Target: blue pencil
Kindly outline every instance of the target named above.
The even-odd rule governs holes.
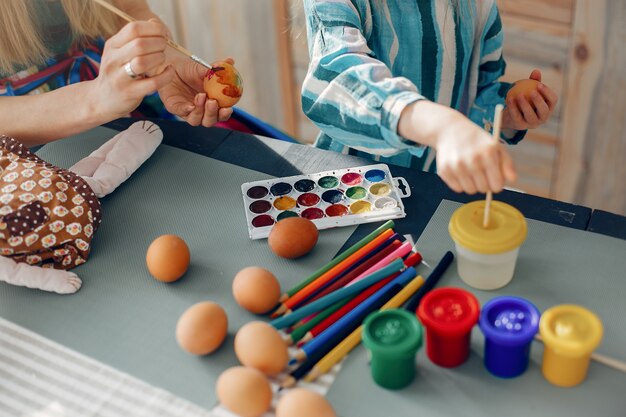
[[[325,330],[303,346],[296,357],[299,360],[310,358],[328,353],[336,344],[340,342],[359,326],[367,315],[383,306],[387,301],[397,293],[410,281],[417,275],[415,268],[409,267],[403,272],[369,298],[364,301],[334,323]]]
[[[360,266],[367,261],[390,245],[396,240],[401,240],[401,235],[395,232],[390,238],[383,242],[375,248],[368,254],[358,261],[353,265],[349,268],[341,273],[321,287],[319,288],[301,302],[296,305],[293,309],[297,309],[308,303],[310,299],[311,299],[337,281]]]
[[[422,286],[407,303],[405,308],[414,314],[423,296],[434,287],[450,265],[454,258],[453,252],[447,251],[438,264],[433,270],[425,282]]]
[[[289,326],[295,323],[313,313],[317,312],[341,299],[357,293],[371,285],[401,270],[404,266],[402,259],[398,258],[385,267],[365,277],[358,282],[350,286],[339,289],[291,313],[277,319],[273,320],[270,324],[277,329],[281,329]]]

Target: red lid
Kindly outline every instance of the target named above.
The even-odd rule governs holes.
[[[417,315],[427,329],[440,333],[452,335],[461,335],[469,332],[478,321],[480,309],[480,304],[474,295],[467,291],[459,288],[449,288],[443,288],[435,289],[428,293],[422,300],[417,311]]]

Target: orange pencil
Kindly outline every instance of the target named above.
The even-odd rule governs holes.
[[[335,266],[323,274],[291,297],[284,301],[271,316],[273,318],[277,317],[287,312],[318,289],[336,277],[336,276],[349,268],[383,242],[388,239],[394,234],[394,230],[388,229],[340,263]]]

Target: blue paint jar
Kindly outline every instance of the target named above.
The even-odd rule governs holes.
[[[494,375],[503,378],[515,378],[525,372],[528,366],[530,350],[533,339],[538,330],[540,315],[539,309],[530,302],[522,298],[510,296],[501,296],[492,299],[483,306],[479,320],[479,326],[485,336],[484,364],[488,371]]]

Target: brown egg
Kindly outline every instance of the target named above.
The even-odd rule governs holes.
[[[245,366],[254,368],[269,376],[276,375],[286,368],[289,358],[287,347],[284,341],[276,329],[264,322],[257,322],[246,323],[236,334],[234,344],[235,353],[240,362]]]
[[[269,271],[263,268],[253,266],[245,268],[238,272],[233,281],[232,287],[233,295],[237,303],[243,308],[253,313],[258,314],[266,313],[278,304],[280,296],[280,285],[274,275]]]
[[[297,258],[309,253],[317,243],[319,233],[314,223],[307,219],[299,217],[290,217],[279,221],[273,227],[269,234],[268,241],[270,248],[277,256],[290,259]]]
[[[290,391],[280,398],[276,407],[276,417],[336,417],[336,414],[328,401],[321,395],[315,392],[300,388],[297,388]]]
[[[173,235],[163,235],[154,240],[148,248],[146,256],[146,262],[149,273],[156,279],[163,282],[173,282],[182,277],[187,270],[190,262],[190,253],[187,245],[184,240],[177,236]]]
[[[215,99],[218,103],[219,107],[231,107],[239,101],[243,92],[243,81],[239,73],[235,67],[227,62],[223,61],[219,61],[211,64],[212,68],[208,70],[204,78],[203,86],[208,98]]]
[[[511,88],[507,93],[506,98],[508,100],[521,94],[525,96],[527,100],[531,100],[530,94],[534,91],[536,91],[539,84],[539,82],[535,80],[531,79],[524,79],[515,82]]]
[[[199,355],[206,355],[216,350],[222,343],[226,337],[228,325],[228,320],[225,312],[223,308],[217,304],[212,302],[200,302],[187,309],[181,316],[178,321],[176,329],[176,338],[179,345],[182,349],[192,354]]]
[[[272,391],[269,383],[263,374],[257,370],[251,368],[241,367],[234,367],[226,370],[219,377],[216,384],[217,397],[222,405],[237,415],[244,417],[256,417],[260,416],[270,408],[272,397]]]

